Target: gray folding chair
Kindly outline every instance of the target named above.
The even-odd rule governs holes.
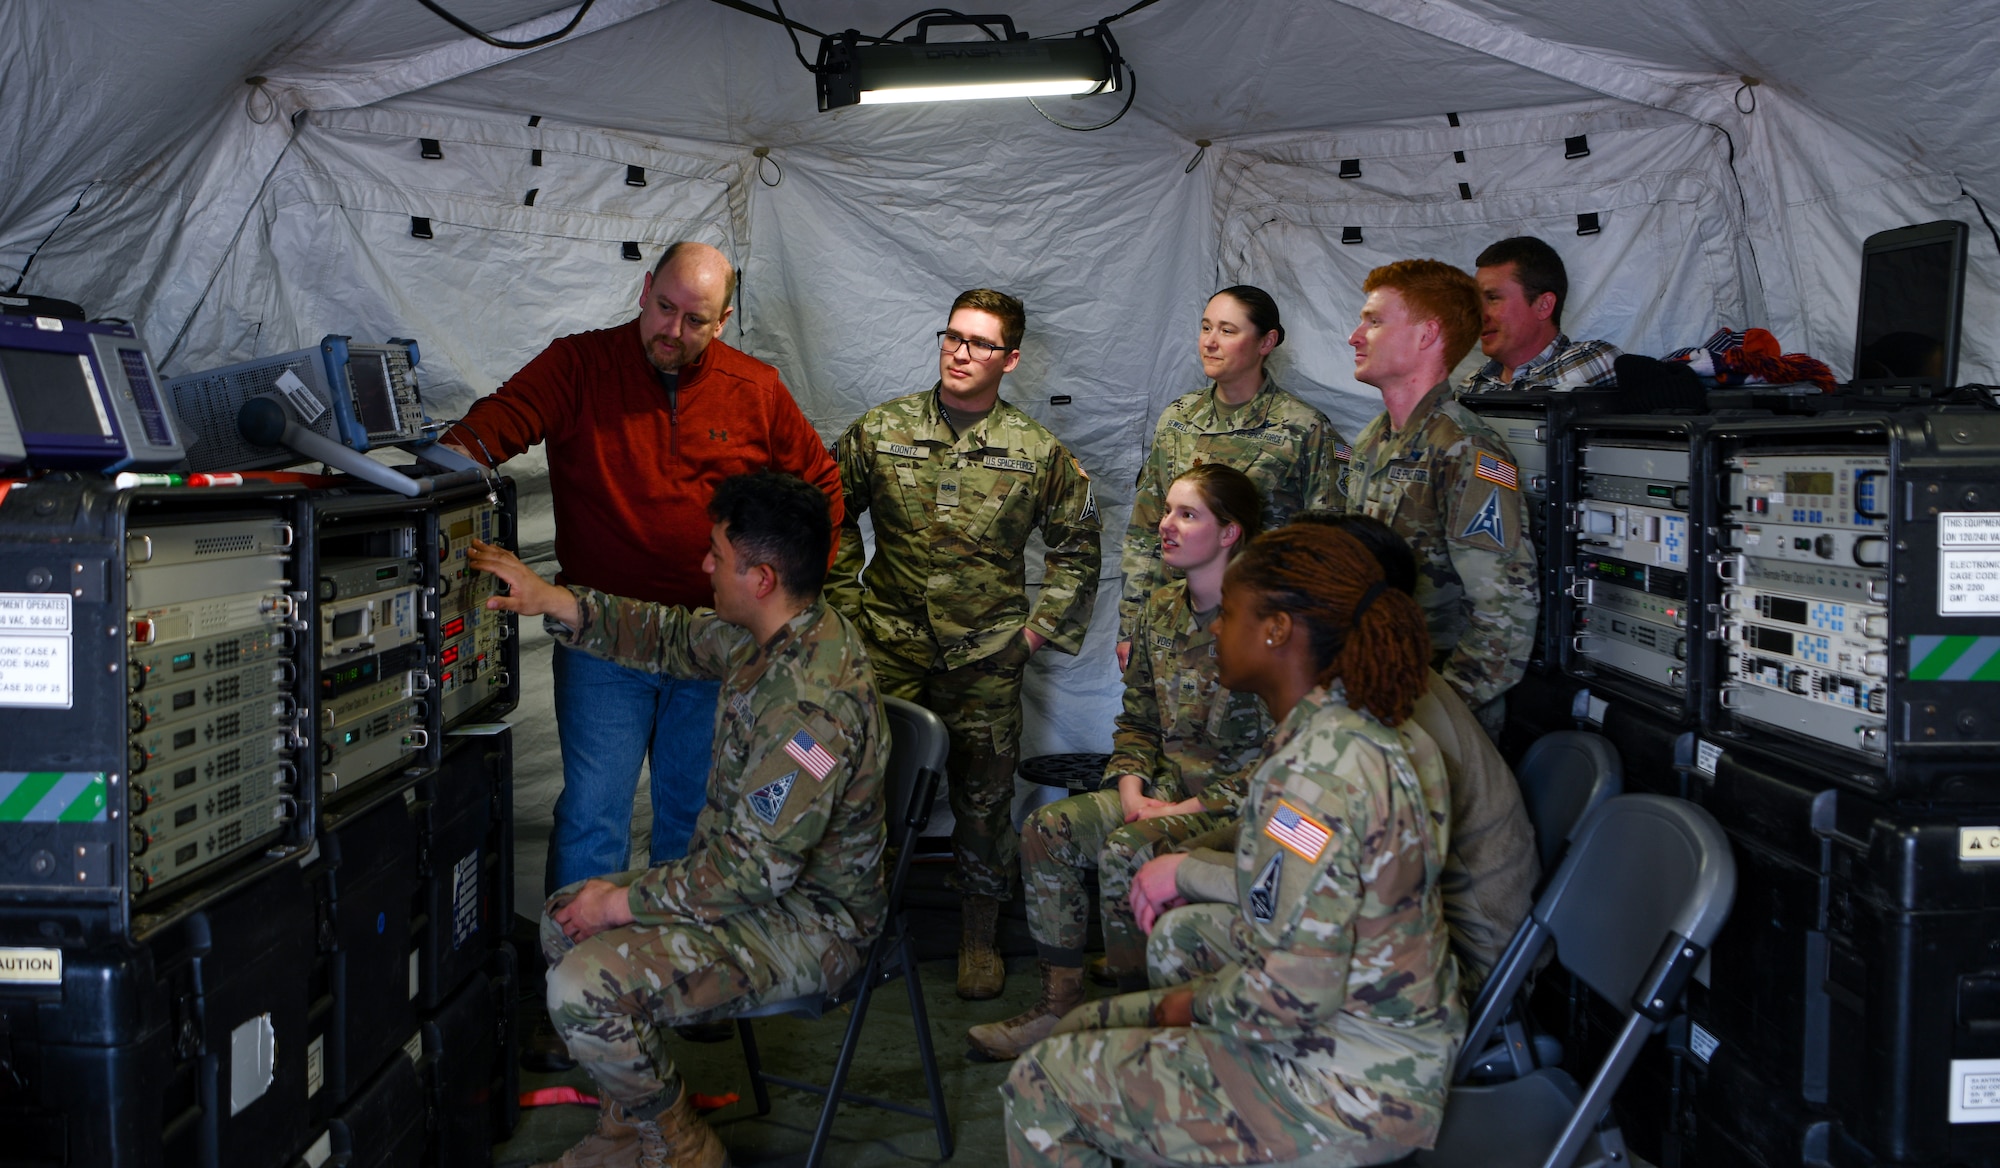
[[[1709,813],[1683,800],[1639,794],[1611,797],[1582,819],[1562,864],[1503,955],[1475,1005],[1463,1052],[1482,1052],[1507,1013],[1545,944],[1554,941],[1557,962],[1622,1011],[1626,1022],[1585,1090],[1560,1069],[1545,1067],[1494,1085],[1462,1082],[1478,1055],[1462,1053],[1436,1148],[1416,1155],[1411,1162],[1433,1168],[1575,1168],[1630,1163],[1615,1129],[1598,1130],[1615,1092],[1649,1036],[1664,1026],[1730,910],[1735,888],[1735,866],[1725,834]]]
[[[1528,748],[1515,771],[1527,812],[1536,833],[1541,872],[1554,871],[1575,828],[1592,808],[1622,791],[1622,763],[1616,748],[1604,736],[1580,731],[1560,731],[1543,735]]]
[[[933,1120],[941,1158],[951,1158],[954,1147],[910,934],[903,908],[904,885],[917,839],[928,822],[950,749],[945,725],[934,713],[906,700],[882,697],[892,736],[885,787],[887,837],[894,856],[883,932],[868,949],[864,970],[838,992],[773,1002],[735,1016],[759,1117],[771,1112],[770,1083],[821,1094],[825,1099],[807,1159],[808,1168],[816,1168],[826,1151],[835,1114],[841,1100]],[[874,989],[898,977],[905,981],[930,1105],[928,1110],[843,1090]],[[852,1011],[830,1083],[823,1086],[765,1071],[756,1043],[751,1020],[784,1014],[815,1020],[851,1001]]]

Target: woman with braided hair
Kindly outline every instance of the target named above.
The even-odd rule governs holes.
[[[1429,643],[1421,608],[1386,580],[1377,559],[1352,535],[1332,528],[1295,525],[1260,536],[1228,570],[1216,629],[1222,684],[1258,694],[1279,724],[1271,751],[1250,781],[1237,849],[1235,902],[1182,906],[1159,918],[1147,950],[1154,981],[1180,973],[1187,984],[1107,999],[1075,1012],[1018,1061],[1003,1089],[1013,1164],[1105,1165],[1111,1157],[1169,1165],[1307,1161],[1328,1165],[1372,1165],[1395,1160],[1436,1141],[1452,1059],[1465,1028],[1439,890],[1448,840],[1445,777],[1435,750],[1411,748],[1421,730],[1405,722],[1427,686]]]

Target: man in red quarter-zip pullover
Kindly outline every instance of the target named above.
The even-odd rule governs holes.
[[[546,441],[556,527],[557,581],[642,600],[693,607],[713,605],[711,586],[701,567],[712,526],[706,510],[718,482],[732,475],[763,470],[789,472],[826,491],[837,526],[843,510],[839,470],[773,368],[716,339],[732,312],[735,272],[721,252],[703,243],[672,244],[644,282],[637,318],[618,327],[561,337],[491,395],[476,402],[447,441],[490,466]],[[564,764],[564,788],[557,800],[544,883],[546,890],[627,869],[632,800],[641,761],[650,756],[654,815],[649,861],[653,865],[682,856],[705,797],[716,713],[716,686],[616,666],[558,646],[553,650],[554,704]]]

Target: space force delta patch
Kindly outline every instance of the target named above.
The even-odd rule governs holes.
[[[818,780],[823,781],[839,761],[821,746],[808,732],[802,730],[784,745],[785,752]]]
[[[1308,862],[1317,862],[1331,836],[1330,831],[1310,816],[1306,815],[1287,801],[1281,799],[1264,825],[1263,833]]]
[[[795,784],[799,772],[791,771],[778,779],[750,793],[746,799],[754,816],[768,825],[776,824],[790,792]]]
[[[1477,535],[1486,535],[1504,549],[1508,544],[1501,512],[1499,490],[1491,490],[1485,502],[1474,515],[1459,537],[1465,540]]]
[[[1277,894],[1283,859],[1282,853],[1274,853],[1249,890],[1246,903],[1252,917],[1261,923],[1270,924],[1275,916]]]

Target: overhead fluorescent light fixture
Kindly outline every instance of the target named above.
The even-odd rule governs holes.
[[[1122,88],[1121,61],[1108,32],[1102,25],[1065,38],[1033,40],[1015,30],[1010,16],[924,16],[915,34],[900,42],[863,43],[857,30],[824,36],[815,73],[821,112],[850,105],[1052,96],[1075,96],[1115,92]],[[969,25],[984,29],[990,40],[929,41],[929,29],[941,25]]]

